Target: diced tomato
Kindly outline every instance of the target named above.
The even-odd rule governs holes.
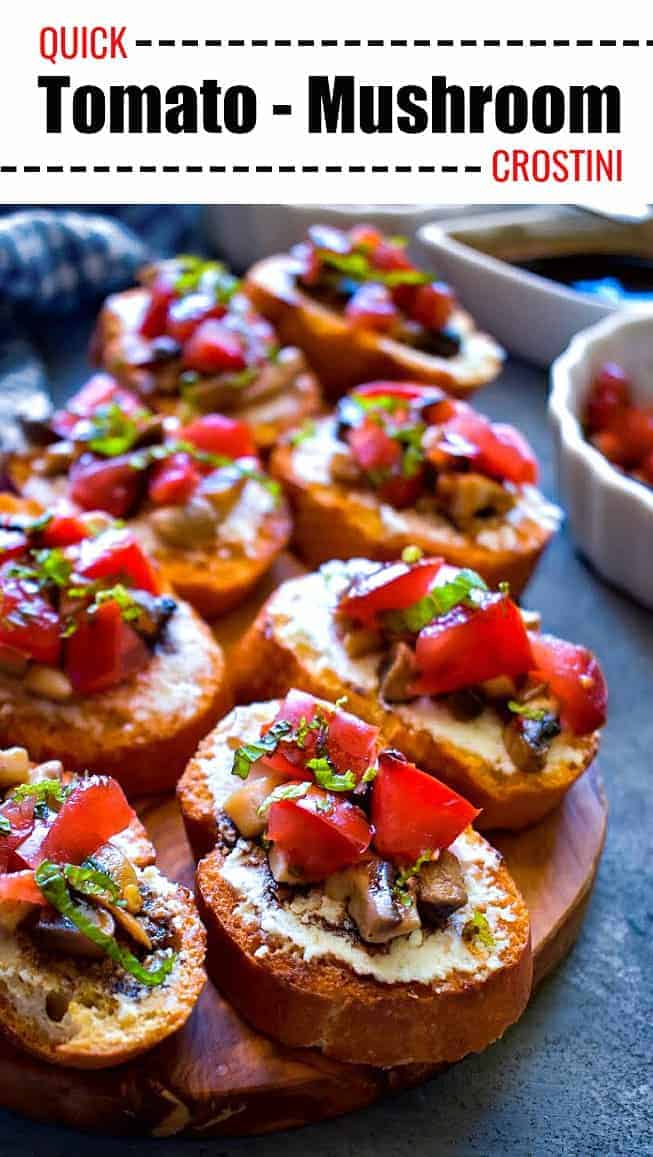
[[[148,497],[156,505],[184,505],[195,491],[201,479],[201,473],[188,453],[178,452],[155,464],[150,474],[148,482]]]
[[[0,644],[12,648],[39,663],[54,665],[58,662],[61,648],[61,625],[58,613],[40,591],[33,581],[9,575],[6,567],[0,575]]]
[[[224,316],[228,308],[223,304],[216,302],[215,297],[203,292],[188,294],[171,302],[168,309],[166,327],[167,333],[181,344],[185,343],[195,331],[200,323],[207,318],[213,318],[218,319]]]
[[[184,349],[183,358],[185,368],[203,374],[220,374],[224,372],[237,372],[245,369],[247,365],[243,342],[240,336],[216,319],[209,318],[201,322],[189,339]]]
[[[85,540],[80,549],[79,572],[89,579],[109,579],[117,582],[126,580],[128,585],[155,595],[160,594],[160,587],[154,567],[140,545],[129,530],[123,529],[107,530],[95,539]]]
[[[423,491],[425,474],[422,466],[409,476],[402,474],[396,474],[383,482],[378,488],[378,495],[381,501],[389,504],[398,509],[402,509],[414,506],[416,501]]]
[[[308,882],[321,880],[339,870],[360,860],[371,844],[372,832],[363,810],[347,800],[312,786],[306,795],[300,799],[279,801],[270,808],[267,834],[274,843],[287,854],[290,864]]]
[[[461,796],[438,780],[392,752],[383,752],[380,757],[378,774],[373,782],[372,793],[371,820],[375,831],[374,842],[381,855],[390,859],[414,863],[424,852],[446,849],[455,839],[478,815],[479,811]]]
[[[531,634],[530,639],[534,666],[538,675],[547,682],[552,693],[560,703],[562,723],[576,734],[587,734],[602,726],[606,720],[608,694],[606,682],[596,657],[586,648],[547,634]]]
[[[41,538],[44,546],[50,548],[59,548],[76,544],[89,536],[89,530],[83,519],[75,514],[54,514],[41,533]]]
[[[389,470],[399,465],[402,455],[401,447],[397,441],[390,437],[380,425],[370,418],[365,418],[360,424],[350,429],[347,433],[348,444],[357,463],[365,471]]]
[[[338,612],[367,627],[375,626],[381,613],[392,610],[401,610],[413,605],[425,596],[433,586],[435,578],[443,564],[442,558],[424,558],[413,564],[398,562],[385,565],[355,581],[338,603]]]
[[[593,380],[586,408],[586,422],[590,432],[602,431],[610,427],[614,421],[630,403],[631,393],[631,382],[629,377],[621,367],[615,363],[605,363]]]
[[[437,387],[409,381],[389,381],[379,380],[370,382],[357,386],[352,392],[353,397],[360,396],[368,398],[380,397],[388,397],[402,399],[409,401],[427,401],[433,398],[434,403],[442,401],[444,393]]]
[[[0,876],[0,904],[7,902],[13,903],[24,902],[45,906],[47,902],[36,884],[33,870],[22,870]]]
[[[76,783],[52,822],[37,829],[20,846],[17,854],[29,867],[36,868],[44,859],[79,864],[113,836],[125,829],[134,820],[135,812],[129,804],[120,785],[113,779],[103,776],[91,776]]]
[[[24,553],[28,545],[28,541],[27,536],[20,531],[8,529],[4,527],[0,526],[0,564],[1,564]]]
[[[414,267],[408,256],[404,247],[393,243],[384,238],[375,249],[371,256],[372,263],[378,269],[386,271],[412,270]]]
[[[476,450],[473,460],[474,466],[479,472],[501,480],[511,481],[517,484],[536,483],[538,476],[538,466],[534,453],[525,438],[511,426],[500,423],[494,424],[468,407],[462,410],[459,406],[454,416],[444,423],[445,436],[452,434],[470,443]]]
[[[211,413],[198,418],[180,429],[177,434],[178,438],[191,444],[201,450],[233,459],[256,456],[257,452],[250,428],[245,422],[215,413]]]
[[[397,321],[398,313],[390,292],[386,287],[372,283],[365,283],[356,289],[348,301],[344,312],[354,329],[371,330],[382,333],[391,331]]]
[[[140,335],[148,339],[152,339],[163,335],[166,331],[169,307],[177,295],[167,276],[159,275],[149,289],[149,302],[140,327]]]
[[[605,456],[609,461],[616,465],[625,467],[627,462],[627,452],[620,436],[614,430],[606,429],[596,433],[591,436],[591,442],[599,452]]]
[[[119,456],[108,459],[96,459],[90,455],[85,454],[72,466],[69,476],[69,494],[72,501],[86,510],[102,510],[118,518],[123,517],[129,513],[137,503],[143,483],[142,472],[135,468],[128,456]]]
[[[417,286],[410,310],[410,317],[426,328],[440,330],[445,327],[455,307],[455,297],[449,286],[441,282],[433,282]]]
[[[115,601],[111,600],[98,606],[93,614],[83,616],[79,622],[76,631],[65,641],[64,668],[76,693],[88,695],[103,691],[120,683],[146,666],[150,660],[150,652],[141,638],[123,619],[120,608]]]
[[[277,714],[275,721],[286,720],[296,729],[303,723],[310,724],[319,712],[327,722],[325,751],[337,772],[342,773],[349,770],[360,776],[374,763],[379,729],[361,720],[353,714],[304,692],[294,689],[288,693]],[[264,761],[268,766],[297,778],[305,778],[298,774],[298,769],[304,769],[307,762],[316,756],[317,731],[309,728],[301,746],[282,742],[276,753],[265,757]]]
[[[135,394],[125,388],[109,374],[98,371],[85,384],[68,402],[65,409],[55,412],[50,423],[53,429],[60,437],[65,438],[71,434],[80,418],[89,418],[102,406],[112,402],[116,403],[126,415],[130,415],[143,408],[142,402]]]
[[[632,406],[625,409],[613,422],[611,430],[617,437],[621,445],[622,451],[622,460],[627,466],[636,467],[649,453],[653,452],[653,408],[646,408]]]
[[[14,869],[13,856],[14,851],[26,838],[32,830],[34,823],[34,800],[28,797],[21,801],[15,801],[9,798],[0,806],[0,815],[11,824],[11,831],[7,833],[0,832],[0,879],[3,872]]]
[[[419,634],[416,644],[416,660],[420,674],[413,689],[417,694],[440,695],[469,687],[500,675],[519,676],[532,669],[533,661],[529,639],[519,609],[506,595],[487,591],[476,608],[459,605],[424,628]]]

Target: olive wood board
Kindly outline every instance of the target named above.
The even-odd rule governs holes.
[[[250,1135],[300,1126],[365,1107],[387,1094],[433,1078],[439,1069],[424,1065],[382,1070],[332,1061],[314,1050],[289,1049],[257,1033],[238,1016],[209,981],[186,1027],[149,1053],[117,1069],[82,1071],[49,1065],[4,1042],[0,1043],[0,1106],[43,1121],[89,1131],[162,1137],[183,1134],[201,1139],[221,1135]],[[524,833],[493,833],[492,841],[502,854],[531,911],[536,986],[568,952],[578,934],[597,870],[606,832],[607,808],[597,767],[593,767],[576,783],[559,809]],[[147,800],[138,808],[158,849],[160,867],[170,876],[192,887],[195,869],[174,798]],[[233,614],[215,631],[227,649],[249,623],[265,593],[264,588],[253,602]],[[264,586],[269,589],[302,567],[287,555]]]

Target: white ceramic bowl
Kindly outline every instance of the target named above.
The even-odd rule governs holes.
[[[391,235],[396,234],[412,239],[420,227],[427,222],[471,211],[478,211],[478,206],[434,204],[395,205],[317,204],[271,204],[255,205],[225,204],[205,206],[203,217],[204,230],[209,244],[237,271],[244,271],[256,260],[275,253],[285,252],[304,237],[308,226],[318,222],[346,228],[358,223],[369,223]]]
[[[629,225],[609,222],[564,206],[512,207],[499,213],[463,216],[421,227],[415,242],[423,265],[434,268],[443,279],[451,283],[481,329],[491,333],[509,352],[546,367],[563,351],[572,337],[580,330],[618,311],[616,306],[509,263],[548,254],[582,252],[650,253],[652,223]],[[627,308],[639,311],[638,303]]]
[[[643,315],[617,314],[576,335],[567,349],[553,364],[549,411],[556,442],[560,490],[568,512],[570,527],[580,549],[607,580],[629,593],[646,606],[653,608],[653,490],[631,478],[616,468],[584,438],[580,418],[594,374],[607,361],[617,362],[632,377],[634,397],[637,402],[653,405],[653,311]]]

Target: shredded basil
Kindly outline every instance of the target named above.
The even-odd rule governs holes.
[[[125,622],[131,622],[139,617],[140,610],[132,595],[123,584],[119,583],[110,588],[97,591],[94,602],[97,607],[109,601],[116,602],[121,612],[122,617]]]
[[[31,565],[11,565],[8,573],[13,577],[33,580],[41,586],[51,584],[64,588],[68,583],[72,573],[73,565],[60,548],[45,548],[30,551]]]
[[[423,865],[431,860],[434,853],[430,850],[425,850],[413,864],[403,869],[397,876],[393,888],[395,892],[404,892],[407,884],[413,877],[418,875]]]
[[[0,815],[0,834],[5,835],[10,834],[12,829],[11,824],[8,818],[4,815]]]
[[[111,876],[89,858],[80,866],[69,864],[61,865],[64,876],[69,885],[76,891],[90,897],[101,897],[115,903],[119,899],[121,894],[120,889]]]
[[[292,731],[292,724],[286,720],[279,720],[257,741],[239,747],[235,750],[231,774],[247,780],[252,764],[265,755],[272,754],[283,739],[288,737]]]
[[[126,414],[115,401],[99,407],[89,420],[89,434],[83,439],[92,451],[105,457],[113,457],[124,454],[131,449],[139,435],[139,424],[152,416],[147,409],[140,410],[132,415]]]
[[[509,710],[513,713],[535,721],[540,721],[544,719],[547,713],[544,708],[538,708],[530,707],[527,703],[523,704],[511,699],[507,704]]]
[[[487,585],[477,573],[468,569],[463,569],[450,581],[432,589],[427,595],[410,606],[401,610],[385,612],[381,617],[383,628],[394,633],[408,633],[416,634],[435,619],[447,613],[460,604],[475,606],[475,592],[488,590]]]
[[[47,901],[76,927],[85,936],[104,951],[106,955],[142,984],[152,988],[161,985],[173,969],[177,958],[173,952],[162,958],[158,966],[150,969],[146,968],[132,953],[122,947],[114,937],[102,931],[75,902],[70,894],[65,872],[61,866],[45,859],[35,871],[35,881]]]
[[[378,775],[380,769],[378,765],[372,765],[366,769],[366,770],[361,778],[361,782],[365,784],[373,782]]]
[[[381,284],[390,288],[405,284],[412,285],[426,284],[433,280],[432,275],[415,269],[400,269],[388,271],[376,268],[366,255],[362,252],[354,252],[343,254],[322,248],[317,248],[317,257],[325,265],[356,282],[371,282]]]
[[[46,779],[33,783],[21,784],[14,788],[10,796],[11,801],[20,802],[29,798],[34,799],[36,804],[46,804],[52,801],[58,804],[63,804],[71,789],[63,786],[59,779]]]
[[[328,757],[322,756],[308,760],[306,764],[307,769],[313,771],[317,784],[326,790],[342,792],[351,791],[356,787],[357,781],[353,771],[348,770],[341,774],[336,771]]]
[[[292,800],[304,797],[307,793],[311,785],[307,782],[295,783],[282,784],[276,787],[266,798],[257,810],[257,814],[262,817],[266,817],[272,805],[283,800]]]

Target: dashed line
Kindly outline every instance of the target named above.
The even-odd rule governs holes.
[[[434,47],[515,47],[652,47],[653,40],[626,39],[578,39],[574,40],[564,39],[507,39],[503,41],[499,39],[439,39],[422,38],[409,40],[405,39],[319,39],[300,38],[294,41],[290,39],[272,39],[258,38],[247,41],[243,39],[180,39],[161,38],[156,40],[149,38],[137,38],[134,42],[135,47],[247,47],[307,48],[318,47],[366,47],[370,48],[399,47],[429,48]]]
[[[0,174],[33,173],[84,173],[149,174],[162,173],[171,174],[190,173],[194,174],[211,173],[296,173],[366,173],[379,174],[393,172],[398,173],[455,173],[462,170],[467,173],[482,173],[481,165],[442,165],[424,164],[391,166],[383,164],[318,165],[314,164],[294,165],[262,165],[235,164],[231,165],[171,164],[143,164],[135,165],[117,164],[112,166],[103,164],[87,165],[82,164],[60,165],[20,165],[0,164]]]

